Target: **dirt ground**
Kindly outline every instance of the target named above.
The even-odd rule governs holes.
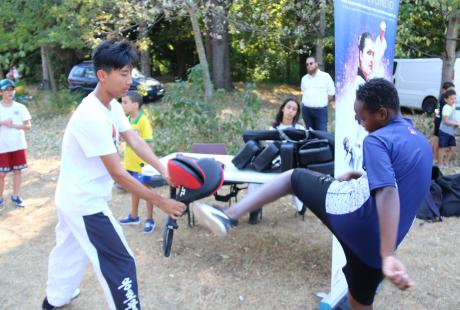
[[[308,212],[305,221],[294,213],[290,198],[284,198],[264,208],[262,223],[254,226],[247,224],[247,217],[242,220],[240,225],[225,240],[215,237],[200,227],[188,228],[185,216],[179,221],[180,228],[176,233],[171,258],[164,258],[161,248],[165,217],[160,211],[156,211],[157,228],[153,234],[147,235],[142,234],[142,226],[131,226],[124,228],[124,232],[137,261],[140,298],[143,309],[317,309],[319,300],[313,293],[328,291],[330,280],[331,248],[331,236],[320,222]],[[23,174],[23,194],[28,207],[20,211],[8,205],[0,211],[0,309],[38,309],[45,294],[48,255],[55,242],[54,228],[57,222],[53,198],[59,165],[58,149],[66,117],[55,117],[43,123],[35,122],[33,132],[29,135],[30,151],[29,155],[30,168]],[[400,292],[386,281],[376,300],[375,309],[460,309],[460,259],[457,252],[460,248],[459,228],[460,222],[459,218],[448,218],[440,223],[425,223],[417,220],[398,252],[399,257],[405,262],[416,285],[405,292]],[[107,309],[105,300],[92,268],[88,265],[88,270],[81,285],[81,295],[65,309]],[[115,189],[110,207],[117,218],[125,216],[129,210],[130,195]],[[8,177],[5,194],[10,195],[11,181]],[[158,190],[166,195],[168,189],[162,188]],[[145,210],[141,208],[141,216],[145,216]]]

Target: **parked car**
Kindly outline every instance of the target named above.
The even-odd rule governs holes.
[[[87,94],[94,90],[97,84],[97,80],[92,62],[86,61],[74,66],[70,72],[68,78],[68,86],[70,91],[79,91],[85,94]],[[132,74],[133,83],[131,85],[130,90],[135,90],[146,91],[143,98],[146,103],[161,98],[164,94],[164,85],[157,80],[151,77],[147,77],[134,67]]]
[[[442,60],[439,58],[423,58],[419,59],[394,59],[394,83],[400,98],[400,105],[404,107],[421,110],[428,113],[432,113],[438,105],[438,99],[441,87],[442,69]],[[456,86],[457,93],[460,93],[460,58],[455,60],[454,73],[452,80]],[[460,101],[457,101],[457,109],[460,109]]]

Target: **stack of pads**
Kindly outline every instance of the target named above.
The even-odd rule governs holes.
[[[332,175],[334,174],[334,137],[327,132],[314,130],[285,129],[283,130],[246,130],[243,134],[244,145],[231,162],[239,169],[251,169],[261,172],[282,172],[298,167],[302,167],[319,172]]]

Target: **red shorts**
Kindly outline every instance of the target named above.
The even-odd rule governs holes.
[[[4,173],[9,172],[13,170],[21,170],[27,168],[26,154],[26,150],[16,150],[18,151],[14,151],[5,153],[0,153],[0,172]]]

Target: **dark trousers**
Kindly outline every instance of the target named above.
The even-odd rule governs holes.
[[[322,108],[312,108],[304,106],[302,108],[302,115],[305,125],[306,129],[312,128],[312,129],[316,130],[327,131],[328,110],[327,106]]]

